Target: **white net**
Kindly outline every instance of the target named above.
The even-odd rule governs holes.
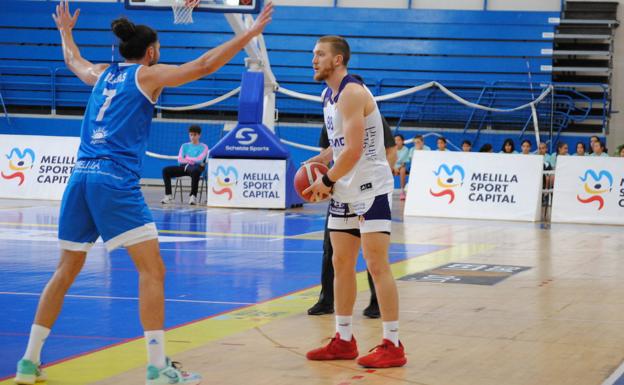
[[[172,7],[174,15],[174,24],[193,24],[193,15],[192,17],[194,7],[199,3],[199,1],[191,0],[172,0]]]

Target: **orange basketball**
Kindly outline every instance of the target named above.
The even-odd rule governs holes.
[[[316,163],[306,163],[300,167],[295,175],[294,180],[294,185],[295,189],[300,197],[309,203],[312,195],[310,194],[303,195],[303,191],[306,189],[318,178],[322,177],[329,170],[327,166],[321,163]]]

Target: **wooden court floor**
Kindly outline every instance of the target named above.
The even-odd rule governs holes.
[[[187,325],[183,334],[178,328],[167,333],[168,344],[175,360],[182,361],[187,369],[201,372],[205,378],[203,384],[298,385],[389,385],[407,384],[440,385],[595,385],[616,383],[617,378],[606,381],[624,360],[624,240],[622,227],[577,225],[539,224],[401,217],[401,201],[395,200],[392,243],[402,245],[436,245],[439,249],[392,265],[396,278],[433,269],[435,278],[440,266],[452,264],[519,266],[529,268],[492,285],[463,283],[398,280],[401,304],[400,334],[408,355],[408,365],[399,369],[369,370],[358,367],[354,361],[312,362],[305,360],[305,352],[321,345],[334,331],[334,316],[308,316],[304,311],[314,302],[318,287],[271,300],[246,309],[224,314],[200,325]],[[362,355],[380,341],[381,322],[360,316],[369,296],[364,277],[360,272],[358,298],[354,315],[354,331]],[[48,384],[136,385],[144,382],[144,367],[138,364],[134,369],[120,371],[96,382],[52,379]],[[86,362],[95,371],[115,366],[119,357],[113,348],[90,361],[76,361],[74,370],[83,370]],[[137,339],[133,360],[144,361],[144,352],[140,354],[142,341]],[[323,205],[310,205],[298,212],[323,213]],[[161,191],[151,190],[146,194],[150,203],[155,205]],[[322,232],[316,231],[300,236],[306,239],[322,239]],[[19,201],[0,201],[0,206],[6,211]],[[463,278],[480,274],[467,272]]]

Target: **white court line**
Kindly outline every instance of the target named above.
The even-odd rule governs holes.
[[[618,382],[618,381],[622,376],[624,373],[624,361],[602,384],[603,385],[612,385]]]
[[[165,299],[165,302],[195,303],[210,304],[219,304],[242,305],[253,305],[257,303],[241,302],[215,301],[195,300],[171,299]],[[139,297],[125,297],[103,296],[77,295],[68,294],[64,296],[67,298],[94,299],[126,300],[139,300]],[[18,292],[0,292],[0,295],[7,295],[30,296],[36,296],[38,297],[42,294],[38,293]]]

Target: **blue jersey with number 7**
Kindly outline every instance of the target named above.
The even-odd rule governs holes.
[[[85,114],[81,130],[81,141],[78,153],[78,160],[93,159],[110,159],[139,176],[143,157],[146,150],[154,108],[154,104],[143,90],[139,86],[137,74],[142,66],[137,64],[121,63],[110,65],[100,76],[92,91]]]

